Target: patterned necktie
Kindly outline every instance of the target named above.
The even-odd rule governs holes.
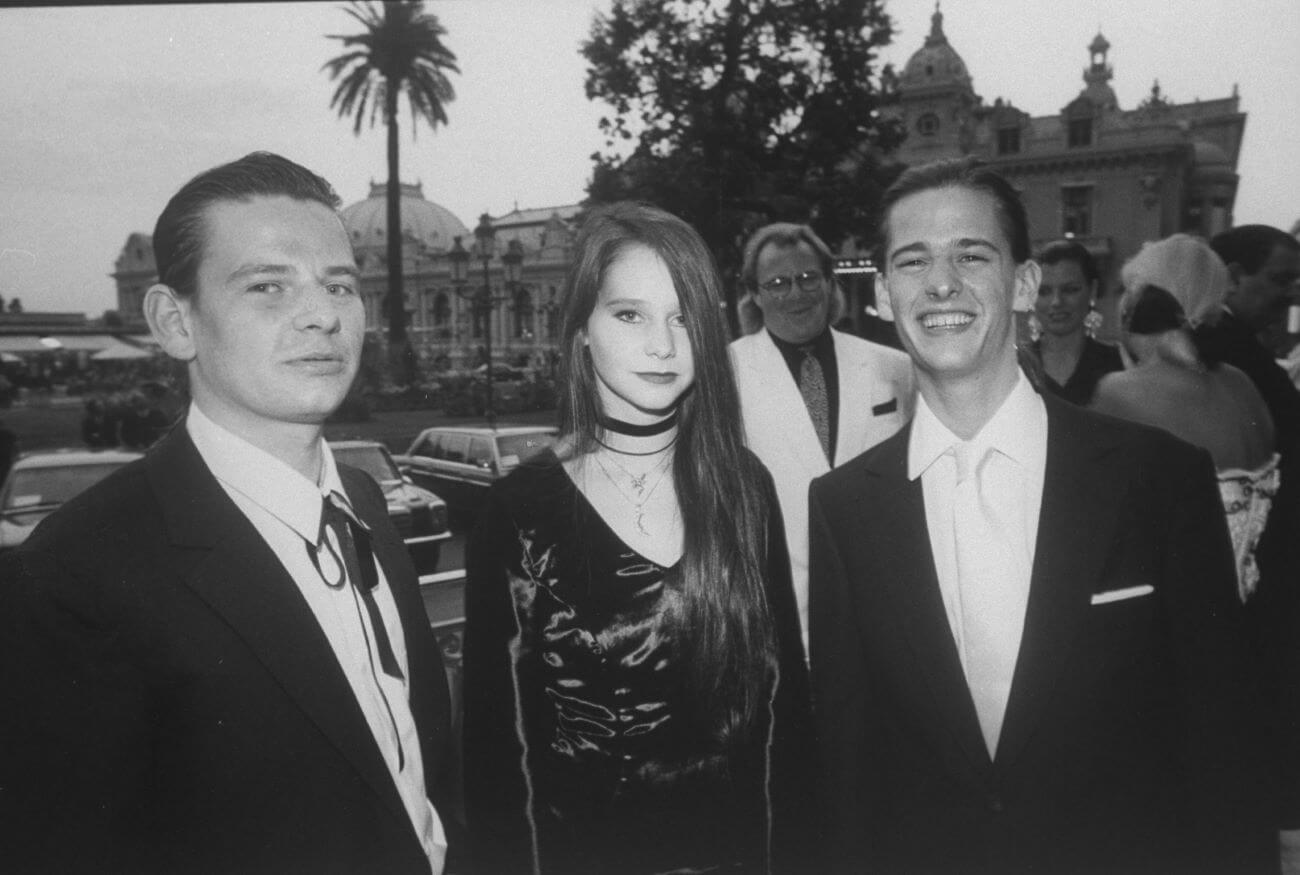
[[[823,369],[815,355],[812,346],[803,346],[801,350],[804,356],[800,369],[799,388],[825,456],[830,459],[829,408],[827,389]]]
[[[337,493],[331,493],[329,497],[323,497],[320,528],[317,544],[307,544],[309,557],[327,585],[337,589],[350,580],[364,605],[384,673],[395,678],[403,677],[373,592],[378,583],[378,576],[367,530],[345,507]],[[333,567],[327,569],[320,558],[322,553],[328,556]]]
[[[959,587],[961,627],[960,642],[967,681],[990,758],[995,756],[1016,662],[1019,638],[1014,625],[1023,622],[1023,610],[1017,609],[1014,588],[1009,585],[1006,564],[1013,548],[1005,525],[987,499],[987,464],[995,452],[991,449],[980,452],[966,441],[953,446],[957,467],[957,481],[953,504],[954,537]]]

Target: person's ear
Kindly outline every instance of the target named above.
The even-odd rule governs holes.
[[[188,297],[179,295],[171,286],[159,283],[152,286],[147,290],[143,304],[144,313],[152,334],[167,355],[182,361],[192,361],[196,355],[193,325],[193,301]]]
[[[883,271],[878,271],[875,275],[874,285],[875,289],[875,308],[880,318],[886,321],[895,321],[886,276]]]
[[[1041,269],[1036,261],[1029,259],[1015,267],[1015,274],[1013,304],[1013,310],[1017,312],[1028,312],[1033,311],[1041,281]]]

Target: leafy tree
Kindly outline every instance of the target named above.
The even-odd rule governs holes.
[[[459,73],[455,56],[441,41],[447,32],[434,14],[425,11],[421,0],[385,0],[379,8],[369,2],[355,2],[343,9],[364,27],[364,32],[353,35],[331,35],[327,38],[341,41],[348,50],[322,66],[338,84],[330,105],[342,117],[354,117],[354,133],[359,135],[366,119],[372,128],[381,116],[387,129],[387,260],[389,280],[385,304],[393,372],[404,383],[413,382],[415,359],[407,338],[403,277],[398,130],[398,98],[405,92],[411,112],[413,137],[421,119],[434,128],[448,122],[445,108],[455,97],[447,72]]]
[[[895,99],[891,68],[875,73],[878,50],[889,43],[894,29],[881,0],[614,0],[608,14],[597,14],[581,50],[588,63],[586,96],[605,102],[613,112],[599,123],[606,136],[605,152],[598,152],[587,196],[594,204],[632,197],[653,202],[691,222],[710,244],[726,276],[736,273],[743,239],[758,226],[772,221],[807,221],[833,246],[850,236],[865,243],[874,231],[878,198],[897,172],[882,166],[877,156],[896,147],[904,135],[897,122],[880,117],[879,108]]]

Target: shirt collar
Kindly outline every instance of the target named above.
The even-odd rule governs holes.
[[[830,329],[828,325],[820,334],[808,341],[796,344],[778,337],[769,330],[768,334],[777,348],[787,354],[802,354],[804,349],[811,347],[813,354],[819,356],[825,355],[829,351],[833,351],[833,341]]]
[[[289,527],[310,543],[316,543],[320,530],[321,498],[333,490],[346,497],[331,451],[321,437],[322,470],[319,484],[313,482],[285,463],[214,422],[192,401],[186,420],[186,428],[196,448],[212,473],[223,486],[238,493]]]
[[[992,417],[970,441],[977,446],[995,450],[1025,468],[1041,467],[1037,462],[1045,458],[1047,429],[1046,410],[1042,400],[1022,373],[1018,371],[1016,383]],[[908,479],[917,479],[940,457],[961,440],[943,424],[928,406],[924,396],[919,394],[908,445]]]

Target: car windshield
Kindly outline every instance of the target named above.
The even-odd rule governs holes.
[[[364,471],[381,484],[400,480],[400,475],[386,452],[378,446],[366,446],[345,448],[331,447],[336,461]]]
[[[527,461],[555,442],[555,436],[552,432],[540,431],[508,435],[498,435],[497,440],[501,468],[510,468]]]
[[[125,463],[119,462],[51,467],[20,468],[11,472],[3,510],[7,512],[34,508],[60,505],[99,481]]]

